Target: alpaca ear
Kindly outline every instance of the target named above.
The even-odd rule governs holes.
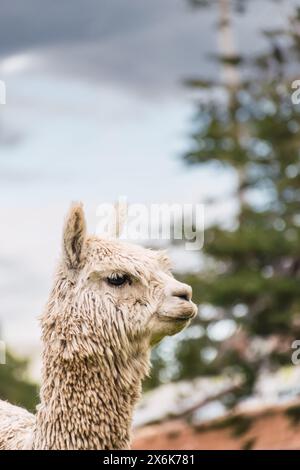
[[[86,236],[86,225],[83,207],[81,203],[73,203],[66,218],[63,235],[63,252],[64,260],[69,269],[75,269],[79,267],[83,259],[83,249]]]

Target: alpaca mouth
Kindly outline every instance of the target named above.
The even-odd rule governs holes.
[[[180,322],[180,321],[185,322],[192,319],[193,317],[194,319],[194,314],[190,314],[190,315],[181,316],[175,317],[173,317],[173,320]]]
[[[159,316],[161,320],[176,322],[186,322],[190,320],[195,317],[194,312],[188,315],[179,315],[179,316],[163,315]]]
[[[159,313],[158,314],[159,319],[166,322],[171,322],[182,323],[187,322],[193,319],[197,314],[197,310],[196,305],[192,303],[188,303],[187,305],[183,305],[180,309],[176,308],[173,309],[171,308],[167,310],[163,311]]]

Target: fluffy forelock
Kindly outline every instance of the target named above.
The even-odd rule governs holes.
[[[156,251],[118,240],[101,239],[94,236],[86,239],[86,250],[85,270],[88,272],[97,271],[101,273],[117,272],[126,273],[131,275],[143,282],[147,282],[156,277],[160,270],[169,274],[171,267],[171,263],[167,255],[162,251]]]

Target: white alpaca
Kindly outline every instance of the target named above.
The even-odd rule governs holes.
[[[175,280],[170,272],[169,261],[164,254],[121,242],[101,239],[96,237],[87,237],[84,215],[81,205],[72,205],[66,221],[63,238],[63,253],[56,273],[54,286],[44,313],[41,319],[43,347],[43,369],[40,402],[35,416],[22,409],[0,401],[0,449],[127,449],[130,445],[130,431],[133,408],[140,395],[141,382],[149,370],[149,348],[167,335],[172,335],[183,329],[196,314],[196,307],[191,301],[191,288]]]

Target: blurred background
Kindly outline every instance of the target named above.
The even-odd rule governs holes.
[[[192,284],[200,314],[189,328],[174,338],[165,339],[153,352],[153,372],[144,385],[144,397],[134,419],[136,448],[300,448],[300,367],[292,362],[293,342],[300,338],[300,105],[292,101],[293,81],[300,78],[300,2],[292,0],[109,0],[62,1],[12,0],[2,4],[0,20],[0,79],[6,83],[6,105],[0,105],[0,204],[1,222],[0,245],[0,314],[1,336],[7,347],[7,364],[0,366],[0,397],[33,410],[37,404],[40,375],[40,333],[37,319],[47,299],[59,250],[63,217],[71,200],[82,200],[85,205],[90,231],[96,231],[96,206],[125,195],[130,203],[205,203],[206,226],[204,248],[199,252],[187,252],[183,245],[170,243],[170,250],[178,277]]]

